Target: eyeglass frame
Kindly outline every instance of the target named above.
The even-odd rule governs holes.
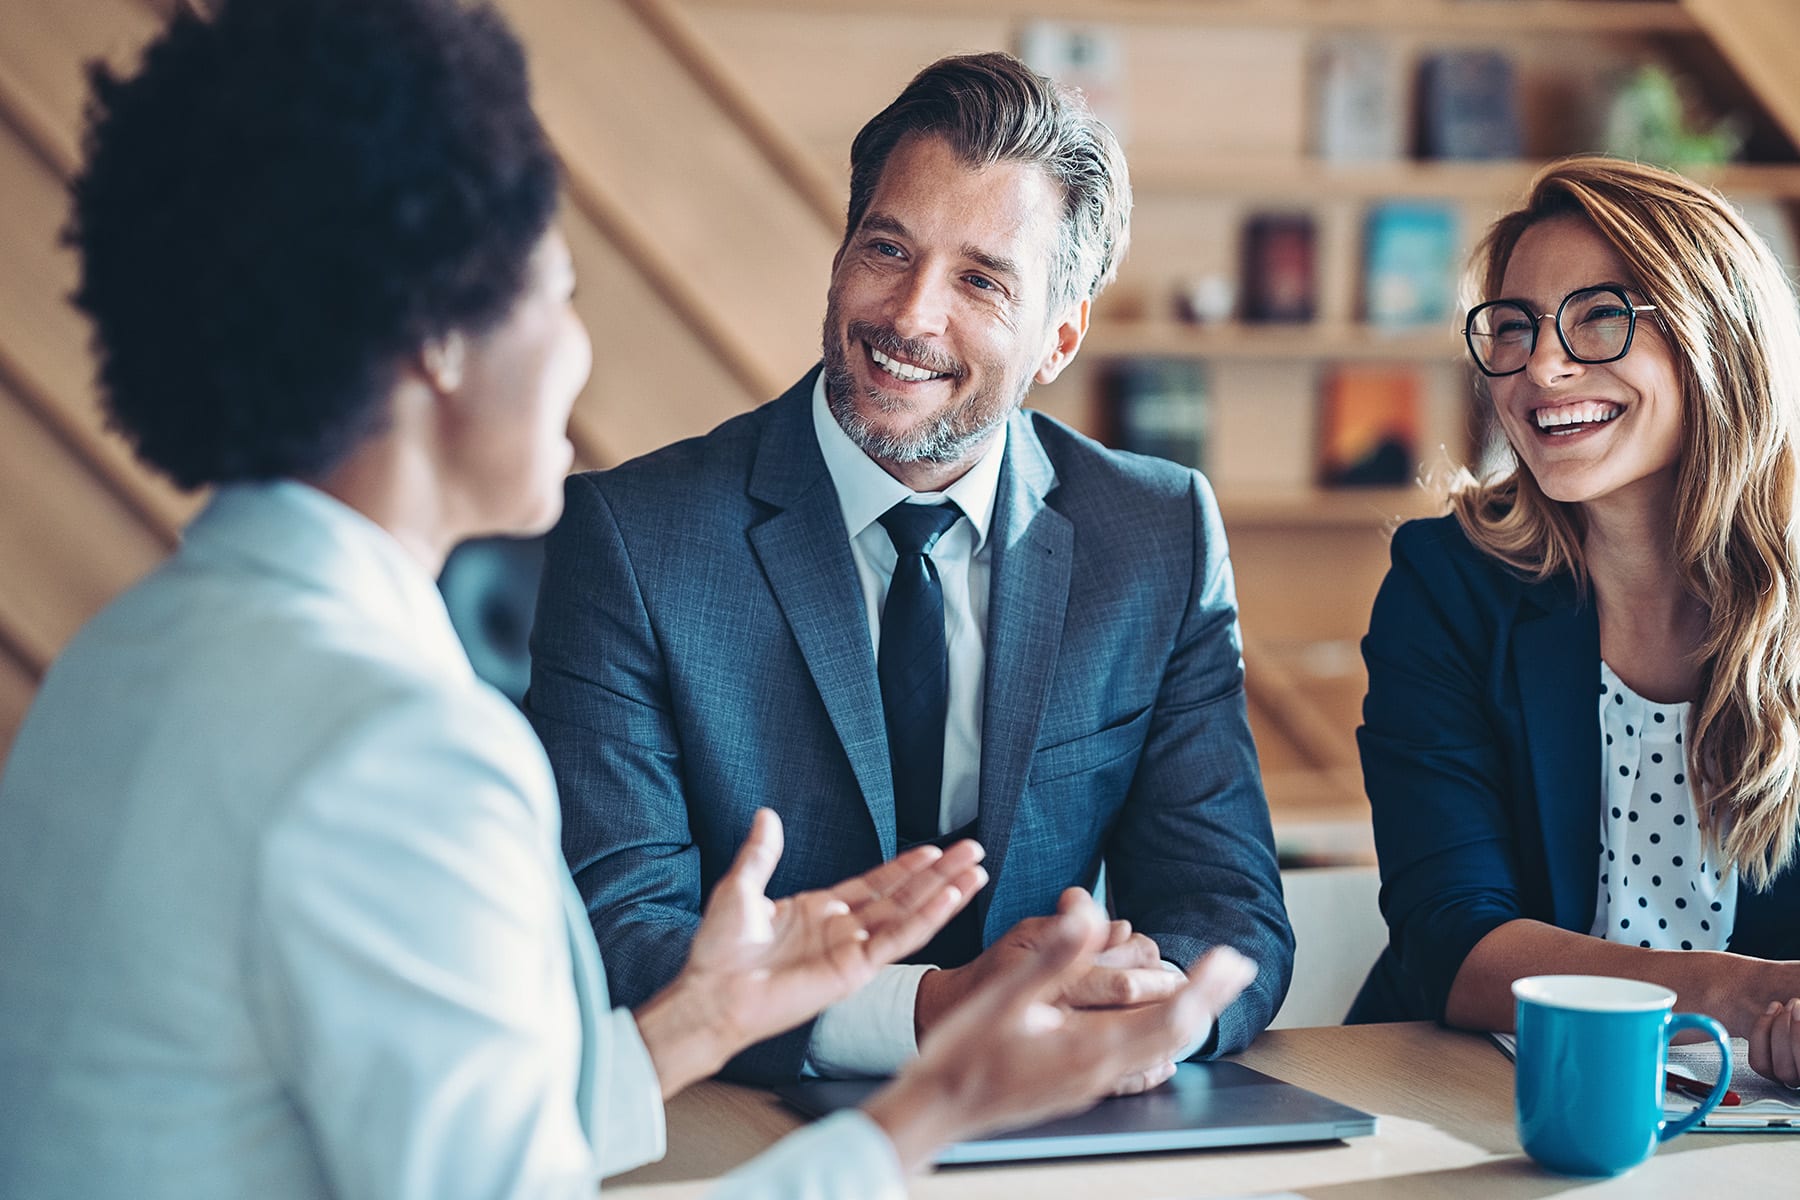
[[[1600,365],[1620,360],[1628,354],[1634,341],[1638,312],[1659,310],[1656,304],[1633,304],[1626,288],[1613,284],[1597,284],[1575,289],[1565,295],[1553,313],[1532,314],[1530,305],[1522,299],[1500,297],[1474,306],[1466,314],[1462,332],[1473,362],[1484,375],[1490,378],[1508,377],[1524,371],[1536,349],[1540,324],[1545,318],[1551,318],[1559,343],[1572,361],[1586,365]],[[1594,292],[1609,292],[1619,297],[1628,312],[1627,332],[1620,352],[1604,358],[1584,358],[1572,349],[1562,326],[1561,317],[1568,303],[1576,296]],[[1483,310],[1503,304],[1510,305],[1531,319],[1531,343],[1520,366],[1509,371],[1494,371],[1487,367],[1475,346],[1473,326],[1476,315]]]

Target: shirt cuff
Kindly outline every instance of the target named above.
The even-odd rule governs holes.
[[[906,1192],[904,1176],[893,1144],[880,1127],[860,1110],[848,1110],[829,1117],[787,1136],[771,1149],[719,1181],[707,1194],[708,1200],[759,1200],[776,1195],[788,1200],[837,1200],[852,1196],[869,1200],[904,1200]]]
[[[801,1074],[829,1078],[890,1076],[917,1054],[914,1014],[917,989],[924,973],[938,968],[927,964],[901,964],[884,967],[875,978],[852,996],[824,1010],[815,1022]]]
[[[603,1176],[614,1175],[662,1158],[666,1152],[665,1112],[659,1079],[632,1012],[626,1008],[613,1009],[605,1018],[611,1025],[609,1078],[595,1082],[604,1091],[606,1107],[604,1136],[594,1150]]]
[[[1209,1054],[1216,1050],[1217,1021],[1209,1021],[1205,1028],[1174,1057],[1176,1062],[1186,1061],[1204,1053]],[[1164,968],[1186,978],[1185,970],[1169,960],[1161,960]]]

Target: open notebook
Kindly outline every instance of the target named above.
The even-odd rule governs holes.
[[[1694,1131],[1800,1133],[1800,1094],[1755,1073],[1749,1065],[1747,1039],[1733,1038],[1731,1042],[1733,1054],[1732,1077],[1729,1090],[1740,1099],[1737,1105],[1723,1103],[1697,1125]],[[1670,1047],[1668,1063],[1669,1072],[1699,1081],[1709,1088],[1717,1077],[1717,1052],[1711,1042]],[[1680,1118],[1699,1106],[1701,1101],[1667,1089],[1664,1094],[1664,1115],[1670,1119]],[[1509,1058],[1516,1058],[1516,1040],[1512,1035],[1496,1033],[1488,1035]]]

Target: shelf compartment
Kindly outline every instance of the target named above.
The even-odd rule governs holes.
[[[1089,356],[1170,355],[1214,359],[1399,361],[1403,362],[1456,364],[1465,352],[1457,324],[1391,331],[1343,322],[1255,325],[1236,323],[1201,326],[1166,320],[1108,318],[1103,314],[1096,319],[1084,347]]]

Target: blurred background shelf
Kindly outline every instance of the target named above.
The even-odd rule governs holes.
[[[1372,217],[1398,203],[1443,206],[1455,223],[1446,259],[1456,261],[1546,159],[1604,144],[1607,107],[1624,80],[1649,65],[1679,80],[1693,122],[1736,117],[1745,133],[1742,162],[1690,169],[1790,232],[1800,189],[1799,1],[1774,0],[915,0],[499,0],[532,52],[536,98],[571,181],[562,219],[583,281],[576,303],[596,337],[595,373],[571,420],[581,466],[605,466],[707,428],[782,391],[816,358],[825,284],[840,239],[850,138],[921,67],[943,54],[1021,46],[1042,21],[1078,28],[1119,65],[1108,107],[1125,140],[1136,192],[1131,256],[1096,310],[1085,352],[1030,403],[1098,437],[1113,435],[1109,374],[1137,359],[1198,363],[1195,420],[1230,537],[1244,632],[1252,720],[1278,828],[1303,830],[1295,854],[1359,855],[1367,824],[1353,739],[1364,682],[1358,647],[1396,522],[1440,511],[1433,493],[1420,487],[1322,488],[1323,410],[1347,373],[1390,371],[1419,398],[1413,474],[1479,462],[1483,429],[1453,312],[1423,327],[1389,334],[1369,327],[1365,274]],[[10,217],[0,236],[0,552],[0,754],[53,653],[85,618],[159,560],[196,502],[136,468],[95,404],[86,330],[66,303],[75,271],[57,237],[79,144],[84,61],[130,62],[175,0],[0,0],[0,188]],[[1416,106],[1419,66],[1442,53],[1493,49],[1511,62],[1518,95],[1519,150],[1497,161],[1420,161],[1410,107],[1398,148],[1381,161],[1326,162],[1319,105],[1321,56],[1345,39],[1387,56],[1402,105]],[[1301,326],[1242,322],[1246,224],[1271,212],[1313,223],[1313,317]],[[1184,324],[1181,309],[1209,279],[1223,306],[1212,325]]]
[[[1485,161],[1398,161],[1359,163],[1328,162],[1309,158],[1248,158],[1232,161],[1162,146],[1137,149],[1129,155],[1134,189],[1137,193],[1215,194],[1290,203],[1302,198],[1332,197],[1363,200],[1402,197],[1501,202],[1521,193],[1545,159]],[[1732,163],[1688,167],[1685,173],[1728,194],[1786,199],[1800,196],[1800,163]]]
[[[987,0],[978,6],[983,16],[1196,26],[1255,26],[1309,30],[1389,30],[1399,27],[1434,33],[1506,34],[1525,29],[1548,33],[1653,33],[1696,36],[1701,28],[1676,0]],[[710,7],[765,11],[891,15],[894,6],[881,0],[706,0]],[[966,15],[973,6],[964,0],[912,0],[908,13],[923,19]]]
[[[1208,359],[1291,360],[1400,360],[1424,362],[1458,363],[1464,351],[1458,325],[1447,322],[1441,327],[1426,329],[1391,329],[1344,321],[1332,321],[1286,324],[1251,324],[1232,322],[1214,326],[1184,323],[1169,319],[1108,319],[1104,315],[1094,323],[1085,345],[1086,352],[1102,355],[1185,355]]]

